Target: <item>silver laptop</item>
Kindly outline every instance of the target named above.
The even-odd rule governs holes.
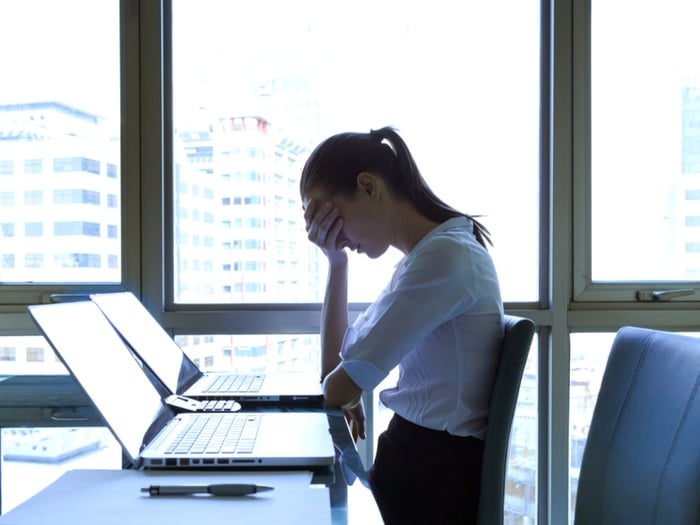
[[[159,468],[188,467],[200,468],[263,467],[284,467],[309,468],[331,465],[334,461],[334,450],[326,414],[322,412],[302,412],[176,413],[167,405],[132,353],[95,303],[91,300],[28,306],[30,314],[59,357],[94,404],[132,462],[138,466]],[[215,449],[207,447],[200,436],[209,432],[218,442]],[[180,437],[184,430],[194,428],[200,430],[199,437]],[[209,430],[209,424],[217,425],[219,430]],[[188,442],[194,447],[184,447]]]
[[[310,373],[290,372],[244,373],[202,372],[151,315],[139,300],[130,292],[91,294],[90,298],[94,301],[131,348],[152,372],[169,390],[186,397],[197,399],[235,399],[243,404],[250,403],[269,403],[299,406],[322,407],[323,403],[322,385],[318,376]]]

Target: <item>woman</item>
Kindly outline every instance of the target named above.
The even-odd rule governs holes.
[[[364,414],[360,400],[362,391],[372,390],[398,365],[400,370],[397,385],[381,392],[380,400],[395,413],[387,429],[380,435],[374,463],[369,473],[370,486],[385,523],[403,525],[413,523],[474,523],[477,512],[484,436],[489,403],[502,337],[503,309],[496,272],[487,250],[488,232],[477,220],[448,206],[429,189],[402,138],[389,126],[369,133],[343,133],[328,138],[313,151],[302,172],[300,188],[309,240],[321,248],[328,260],[329,272],[321,319],[322,370],[325,404],[345,409],[355,436],[364,437]],[[347,308],[348,266],[347,248],[377,259],[391,246],[404,253],[388,286],[376,301],[349,326]]]

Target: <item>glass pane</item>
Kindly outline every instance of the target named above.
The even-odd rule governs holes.
[[[67,471],[75,469],[120,469],[122,465],[121,447],[107,428],[82,427],[78,428],[26,428],[5,428],[0,435],[0,447],[3,452],[0,467],[2,474],[2,506],[0,512],[4,514],[45,488]]]
[[[493,252],[506,300],[537,300],[538,256],[539,2],[514,0],[462,4],[441,0],[437,3],[361,0],[340,11],[337,3],[318,0],[284,1],[173,0],[174,227],[174,284],[175,302],[320,302],[325,284],[325,260],[306,238],[298,189],[299,172],[312,147],[331,134],[342,131],[366,131],[386,125],[396,126],[416,157],[422,172],[437,194],[464,212],[482,216],[495,241]],[[372,301],[389,277],[399,253],[391,251],[378,262],[352,257],[350,301]]]
[[[201,371],[279,372],[284,371],[317,373],[320,379],[320,338],[318,334],[275,334],[253,335],[238,334],[234,335],[179,335],[174,338],[176,342]]]
[[[571,333],[570,338],[570,467],[570,521],[573,522],[579,474],[585,443],[600,385],[614,337],[616,333]]]
[[[0,376],[25,375],[62,375],[68,373],[64,366],[47,341],[42,336],[2,336],[0,340]]]
[[[592,160],[592,280],[700,280],[700,41],[697,37],[697,21],[700,17],[700,4],[695,0],[671,0],[660,4],[627,0],[592,1]]]
[[[5,513],[43,489],[67,471],[72,469],[107,468],[117,469],[122,467],[121,448],[108,429],[87,427],[75,428],[60,427],[42,428],[23,427],[19,428],[1,428],[0,439],[0,472],[1,476],[0,497],[1,504],[0,513]],[[0,376],[27,375],[64,375],[68,372],[46,340],[39,336],[2,336],[0,340]]]
[[[119,0],[23,0],[0,3],[0,70],[4,73],[0,95],[0,254],[0,283],[65,282],[119,282],[121,277],[120,162]]]
[[[508,462],[506,476],[506,488],[504,508],[504,525],[534,525],[537,521],[537,476],[538,454],[538,363],[537,355],[538,338],[536,334],[533,339],[524,372],[517,403],[510,437]]]

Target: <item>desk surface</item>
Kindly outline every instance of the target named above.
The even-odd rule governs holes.
[[[76,470],[68,472],[43,491],[0,518],[0,524],[24,525],[88,523],[98,525],[120,525],[127,523],[134,525],[190,525],[201,522],[204,516],[208,520],[230,522],[235,515],[235,523],[258,524],[280,523],[280,516],[284,517],[283,523],[306,525],[327,524],[331,522],[331,512],[327,495],[322,490],[309,489],[311,473],[302,471],[270,472],[192,472],[117,470]],[[150,496],[141,492],[141,488],[154,484],[187,485],[213,483],[253,483],[274,486],[274,491],[242,497],[179,496]]]
[[[0,427],[53,427],[104,426],[104,421],[70,375],[61,376],[16,376],[0,378]],[[381,520],[369,490],[357,482],[350,488],[345,484],[340,465],[336,462],[335,473],[335,483],[328,489],[322,489],[330,493],[332,524],[358,524],[367,525],[380,524]],[[342,416],[329,416],[329,421],[336,447],[342,450],[354,445]]]

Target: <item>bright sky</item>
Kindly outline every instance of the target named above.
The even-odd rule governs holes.
[[[118,2],[114,0],[103,1],[87,0],[3,0],[0,7],[0,68],[3,72],[3,80],[0,84],[0,103],[14,103],[57,100],[106,117],[119,114],[119,55]]]

